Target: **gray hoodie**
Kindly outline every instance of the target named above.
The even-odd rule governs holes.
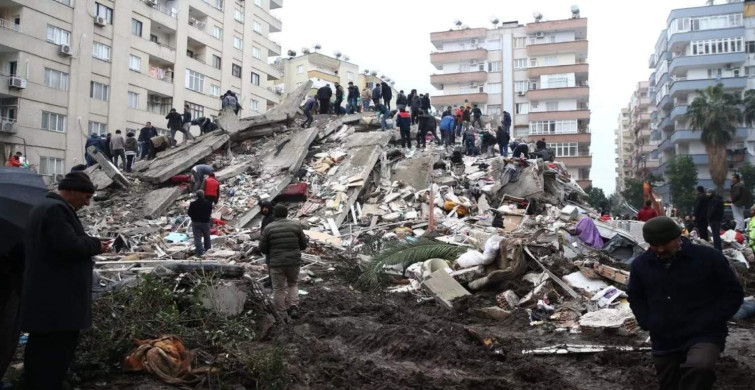
[[[110,144],[111,150],[121,150],[125,149],[125,141],[122,135],[118,134],[114,134],[111,138]]]

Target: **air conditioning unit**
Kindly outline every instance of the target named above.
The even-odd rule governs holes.
[[[535,35],[536,38],[539,39],[543,39],[545,36],[546,35],[542,32],[537,32]]]
[[[478,39],[471,39],[471,44],[474,45],[478,44]]]
[[[6,133],[13,134],[17,132],[15,126],[15,122],[9,121],[0,121],[0,132],[2,133]]]
[[[519,91],[518,90],[517,95],[521,97],[525,96],[525,92],[523,91]]]
[[[61,44],[59,47],[59,54],[63,56],[71,56],[72,54],[72,49],[70,45],[66,44]]]
[[[161,97],[157,95],[152,95],[150,96],[150,100],[152,103],[161,104],[162,102],[162,97]]]
[[[22,78],[18,77],[11,76],[9,79],[9,86],[10,88],[23,89],[27,88],[27,80]]]
[[[107,24],[105,18],[101,16],[95,16],[94,19],[94,24],[100,27],[104,27]]]

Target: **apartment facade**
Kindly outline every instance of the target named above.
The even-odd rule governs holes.
[[[524,25],[514,22],[504,23],[491,29],[484,28],[462,29],[431,33],[431,40],[437,51],[430,54],[431,62],[439,72],[431,76],[431,84],[442,92],[430,99],[437,110],[452,105],[477,104],[493,125],[497,125],[504,110],[512,114],[513,137],[533,142],[542,138],[554,149],[559,160],[564,162],[573,178],[584,188],[592,184],[589,178],[592,161],[590,152],[589,69],[588,62],[587,19],[576,15],[570,19],[534,22]]]
[[[649,94],[649,81],[639,82],[632,94],[628,107],[629,130],[631,134],[630,142],[632,142],[632,152],[629,167],[631,171],[631,177],[640,178],[646,177],[648,173],[659,167],[659,163],[658,154],[654,153],[660,141],[655,140],[651,140],[650,135],[655,128],[655,124],[651,123],[651,115],[655,110],[655,106],[650,103]]]
[[[698,7],[672,10],[668,16],[666,28],[660,34],[653,53],[649,60],[649,66],[652,71],[649,81],[649,95],[651,103],[657,107],[652,116],[651,143],[657,143],[657,149],[650,154],[658,157],[659,165],[653,172],[660,175],[665,173],[668,160],[678,155],[690,155],[698,169],[698,184],[707,188],[713,186],[708,167],[708,156],[700,138],[700,131],[692,131],[685,116],[688,106],[697,95],[696,91],[721,82],[727,92],[741,94],[745,90],[753,87],[755,72],[755,5],[738,1],[727,1],[722,4],[714,4]],[[734,170],[755,154],[755,133],[743,124],[737,129],[727,157],[730,169]],[[656,189],[659,194],[668,197],[669,189],[667,184]]]
[[[629,108],[622,108],[617,120],[617,127],[615,131],[616,139],[616,191],[620,193],[625,190],[625,182],[626,178],[632,177],[632,157],[635,145],[634,140],[634,133],[630,131]]]
[[[192,0],[176,1],[154,0],[45,0],[13,1],[0,1],[0,156],[4,160],[15,151],[23,152],[32,168],[45,175],[62,174],[84,161],[84,142],[90,134],[137,131],[148,121],[162,131],[166,128],[165,116],[171,107],[181,111],[184,103],[189,104],[194,117],[217,115],[220,108],[220,97],[227,89],[236,92],[243,107],[240,116],[265,111],[279,101],[279,96],[271,86],[271,82],[281,78],[281,73],[268,64],[268,58],[280,55],[280,45],[270,39],[270,34],[281,31],[282,22],[269,12],[282,6],[282,0]]]

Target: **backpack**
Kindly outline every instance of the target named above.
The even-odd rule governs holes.
[[[230,106],[235,109],[238,101],[236,97],[230,94],[227,94],[222,100],[222,107]]]

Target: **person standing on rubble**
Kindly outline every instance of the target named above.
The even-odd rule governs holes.
[[[503,118],[501,122],[503,127],[505,131],[510,133],[510,129],[512,121],[511,116],[507,111],[503,111]]]
[[[471,121],[471,110],[469,106],[467,106],[463,111],[462,113],[463,129],[465,132],[470,129]]]
[[[403,90],[400,90],[398,95],[397,96],[397,102],[396,100],[397,109],[401,109],[403,106],[404,110],[408,104],[408,99]]]
[[[372,99],[372,94],[369,88],[365,85],[361,92],[361,99],[363,107],[363,112],[367,112],[369,110],[370,102]]]
[[[226,107],[229,106],[233,108],[235,114],[238,114],[238,111],[242,108],[235,93],[230,90],[226,90],[228,91],[221,97],[221,110]]]
[[[462,133],[463,125],[463,114],[464,110],[462,105],[454,112],[455,118],[455,137],[461,137]],[[454,141],[455,143],[455,138]]]
[[[391,88],[387,83],[383,82],[381,85],[382,87],[381,96],[382,94],[383,101],[386,107],[390,110],[391,108],[390,101],[391,103],[392,96],[392,92]]]
[[[111,143],[112,135],[111,133],[107,133],[106,137],[107,138],[101,139],[101,145],[100,149],[107,158],[108,160],[112,162],[113,157],[111,149]]]
[[[413,125],[418,122],[418,118],[420,114],[421,104],[421,100],[420,96],[415,93],[415,89],[411,92],[413,93],[412,97],[410,101],[411,123]]]
[[[421,95],[421,110],[424,112],[429,113],[431,109],[431,104],[430,100],[429,93],[425,93],[424,95]]]
[[[102,141],[98,134],[94,133],[93,132],[87,140],[85,144],[85,160],[88,167],[98,163],[94,158],[89,155],[88,150],[89,146],[95,146],[96,152],[102,152]]]
[[[657,211],[652,208],[652,200],[646,200],[644,206],[638,211],[637,216],[637,220],[644,222],[646,222],[653,218],[657,217],[658,215]]]
[[[357,102],[359,98],[359,89],[350,81],[348,84],[347,102],[348,106],[348,113],[351,114],[358,112],[358,106]]]
[[[448,106],[446,110],[442,112],[441,117],[441,118],[445,118],[447,116],[451,116],[453,117],[452,107],[450,106]]]
[[[646,222],[643,227],[643,237],[651,248],[632,262],[628,290],[630,306],[640,327],[650,332],[653,358],[660,389],[678,389],[693,390],[712,389],[715,379],[715,364],[724,348],[728,331],[726,322],[740,309],[744,296],[742,287],[723,254],[707,246],[694,244],[685,237],[681,237],[681,227],[669,217],[661,216]]]
[[[410,130],[412,122],[410,114],[404,110],[399,110],[398,114],[396,115],[395,120],[396,127],[398,127],[400,131],[401,141],[402,148],[407,148],[411,149],[411,143]]]
[[[381,100],[382,94],[382,88],[380,84],[376,82],[374,87],[372,90],[372,97],[374,105],[377,107],[378,103],[379,105]]]
[[[298,309],[299,301],[298,281],[301,262],[301,251],[307,248],[307,238],[298,222],[287,218],[288,211],[285,206],[278,204],[273,208],[274,221],[268,224],[262,231],[259,248],[262,253],[269,256],[269,265],[273,287],[273,297],[276,310],[280,313],[287,313],[293,319],[297,319],[299,315]]]
[[[138,138],[139,145],[141,150],[140,155],[140,159],[144,159],[150,154],[151,142],[150,143],[151,138],[158,136],[158,133],[155,127],[148,121],[142,129],[140,130]]]
[[[479,129],[483,128],[483,125],[481,121],[482,113],[480,109],[477,104],[474,104],[473,108],[471,111],[473,120],[472,123],[473,127],[474,126],[476,122]]]
[[[45,199],[29,212],[25,241],[26,252],[21,313],[21,329],[29,333],[24,356],[24,371],[25,389],[62,389],[64,380],[72,362],[80,331],[89,328],[92,323],[92,294],[93,256],[103,253],[108,249],[108,243],[87,235],[76,212],[89,204],[96,188],[84,172],[67,173],[58,186],[58,193],[49,192]]]
[[[504,157],[508,157],[508,147],[510,139],[510,134],[502,126],[498,126],[497,133],[497,139],[500,151],[500,155]]]
[[[190,106],[186,103],[184,107],[184,112],[182,116],[182,124],[181,131],[184,135],[184,142],[195,139],[191,133],[192,117]],[[175,139],[174,142],[175,144]]]
[[[341,115],[341,104],[343,100],[344,91],[341,85],[337,82],[335,82],[335,96],[334,111],[335,115]]]
[[[302,128],[307,128],[311,125],[313,121],[313,117],[311,112],[314,108],[316,110],[317,103],[314,97],[309,97],[305,103],[303,109],[303,111],[307,119],[302,123]]]
[[[112,161],[116,168],[118,168],[118,164],[119,156],[122,162],[124,170],[127,166],[125,155],[125,140],[121,134],[121,130],[117,129],[114,136],[110,139],[110,143],[109,143],[112,156]]]
[[[190,203],[187,213],[192,222],[192,229],[195,247],[195,252],[197,257],[203,257],[205,252],[211,249],[211,237],[210,235],[211,217],[213,206],[211,202],[205,198],[204,191],[198,190],[196,193],[196,199]]]
[[[319,114],[328,114],[330,107],[330,100],[333,92],[329,84],[326,85],[318,89],[317,93],[317,97],[319,101],[320,105],[320,109]]]
[[[208,177],[205,180],[203,188],[204,194],[206,199],[215,205],[217,205],[219,198],[219,193],[220,185],[214,173],[209,173]]]
[[[214,173],[214,166],[205,164],[200,164],[193,167],[191,171],[191,191],[197,191],[203,187],[203,183],[205,176]]]
[[[182,125],[182,117],[175,108],[172,108],[165,118],[168,120],[167,126],[170,131],[170,146],[172,147],[176,145],[175,136],[176,132],[181,131]]]
[[[443,145],[447,147],[453,145],[453,139],[455,119],[452,115],[447,115],[442,118],[440,124],[440,128],[443,144]]]
[[[697,195],[694,206],[694,215],[693,217],[700,239],[707,241],[709,237],[708,230],[708,199],[702,186],[697,186],[696,191],[697,191]]]
[[[707,218],[711,231],[714,247],[720,251],[722,250],[721,233],[721,226],[724,215],[724,205],[721,196],[716,193],[714,189],[710,188],[705,192],[708,199],[708,204]]]
[[[124,170],[127,172],[132,172],[133,164],[135,159],[138,152],[138,143],[135,137],[133,132],[128,132],[125,142],[125,152],[126,160]]]

